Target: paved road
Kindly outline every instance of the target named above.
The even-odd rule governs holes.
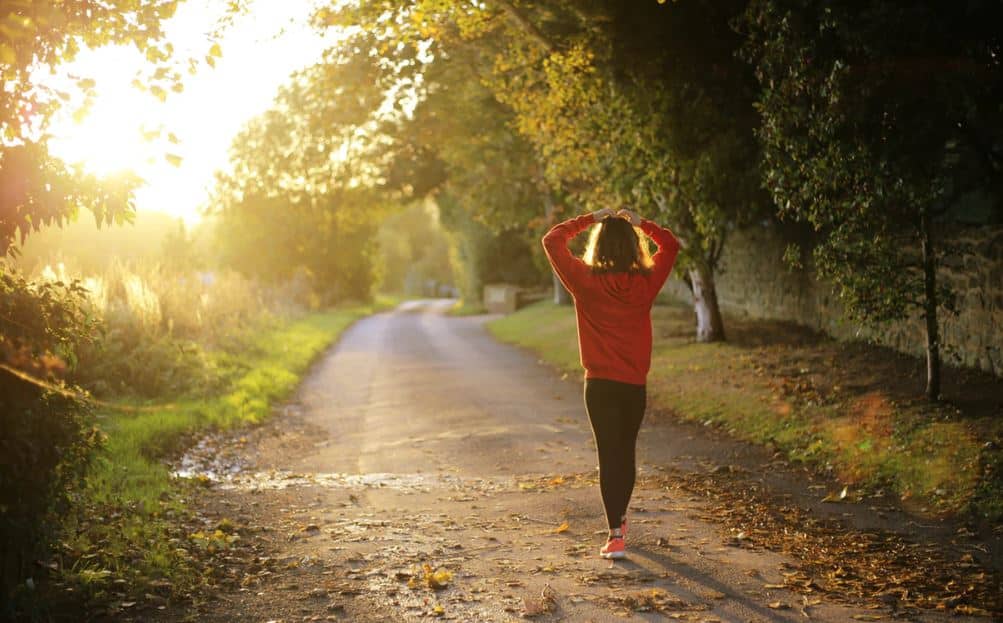
[[[581,396],[572,384],[554,382],[553,375],[518,350],[497,344],[483,328],[483,318],[454,318],[442,314],[454,301],[406,302],[398,311],[363,319],[346,333],[333,353],[321,363],[301,387],[300,398],[309,420],[328,431],[332,444],[299,461],[296,469],[361,473],[410,473],[433,468],[467,476],[491,476],[521,474],[548,474],[559,468],[586,469],[592,460],[591,435],[582,425]],[[563,449],[539,451],[549,444]]]
[[[255,468],[218,489],[219,508],[206,510],[254,526],[250,537],[262,543],[251,566],[232,572],[234,589],[188,618],[201,621],[417,621],[432,618],[461,621],[518,621],[529,615],[545,621],[650,621],[672,619],[698,621],[846,621],[875,613],[777,589],[798,562],[776,553],[735,545],[708,513],[705,499],[669,486],[665,466],[688,469],[710,455],[732,462],[751,450],[726,445],[689,427],[649,419],[641,430],[640,479],[631,509],[630,561],[613,564],[595,555],[604,538],[593,447],[577,379],[562,379],[527,353],[495,342],[483,328],[484,317],[453,318],[442,314],[452,301],[419,301],[356,322],[314,368],[291,403],[291,414],[245,444]],[[425,577],[424,564],[451,572],[447,587],[433,591]]]

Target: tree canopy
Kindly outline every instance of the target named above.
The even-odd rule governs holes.
[[[759,189],[752,103],[755,83],[751,69],[734,56],[741,40],[728,24],[745,7],[741,2],[632,5],[610,2],[542,2],[518,6],[505,0],[475,5],[437,0],[426,0],[409,3],[369,2],[344,8],[332,7],[318,12],[318,24],[355,25],[376,34],[370,54],[389,46],[425,43],[432,59],[428,70],[461,56],[496,102],[485,110],[497,111],[531,148],[536,166],[527,188],[543,188],[546,199],[557,201],[557,212],[621,204],[631,205],[672,224],[687,245],[682,262],[696,298],[701,340],[723,338],[723,327],[714,292],[713,275],[728,230],[763,212],[765,195]],[[482,112],[475,112],[470,118],[480,124]]]
[[[761,114],[759,133],[765,152],[764,182],[782,216],[810,224],[820,235],[812,254],[820,276],[833,282],[849,316],[863,322],[898,321],[918,311],[926,318],[930,365],[928,387],[931,397],[939,394],[938,309],[951,309],[952,293],[938,283],[936,267],[943,250],[936,239],[937,222],[962,197],[979,191],[999,196],[1003,174],[1001,147],[1003,76],[1000,54],[1003,39],[995,25],[1003,21],[1003,5],[992,2],[899,5],[885,2],[844,2],[820,4],[795,0],[753,0],[743,20],[749,36],[743,53],[754,64],[761,87],[756,104]]]
[[[94,88],[93,80],[83,75],[75,82],[84,100],[72,93],[45,86],[36,77],[74,59],[83,47],[94,48],[109,45],[133,45],[144,53],[149,62],[147,75],[136,81],[158,97],[166,97],[169,91],[181,89],[181,71],[172,63],[173,47],[165,39],[162,25],[177,9],[177,0],[158,0],[138,3],[131,0],[111,0],[99,3],[76,0],[55,3],[9,0],[0,12],[0,76],[5,86],[0,95],[0,189],[0,255],[13,251],[13,244],[45,225],[60,225],[76,215],[80,208],[90,209],[98,224],[126,221],[132,214],[132,194],[139,181],[134,176],[126,174],[102,180],[78,167],[70,167],[48,153],[48,123],[58,109],[71,104],[85,111]]]

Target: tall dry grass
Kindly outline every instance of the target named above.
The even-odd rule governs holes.
[[[152,261],[135,263],[114,259],[101,274],[82,274],[63,262],[44,265],[35,276],[40,279],[66,281],[80,279],[88,291],[89,310],[100,322],[103,334],[95,343],[81,349],[73,380],[99,395],[146,398],[197,394],[213,387],[240,369],[240,362],[229,353],[238,353],[254,333],[301,314],[304,310],[302,288],[294,282],[281,289],[266,288],[231,270],[204,270],[186,269]]]

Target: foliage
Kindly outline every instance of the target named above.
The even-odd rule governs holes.
[[[100,273],[87,276],[77,281],[84,290],[81,306],[95,324],[94,338],[76,348],[78,363],[71,375],[72,380],[100,397],[127,396],[151,398],[168,395],[199,395],[218,386],[222,382],[209,351],[239,348],[247,340],[247,334],[273,323],[278,316],[287,316],[296,310],[295,299],[298,295],[292,287],[266,289],[229,270],[195,270],[151,261],[133,262],[116,260]],[[69,280],[67,267],[59,264],[55,269],[47,266],[39,275],[38,284],[50,284]]]
[[[478,220],[449,193],[441,193],[437,200],[441,210],[443,224],[453,238],[450,257],[457,286],[464,306],[476,310],[483,298],[483,286],[492,283],[507,283],[525,286],[539,286],[543,278],[540,268],[532,259],[538,243],[527,241],[524,230],[512,228],[499,231],[494,231]]]
[[[499,281],[536,285],[548,271],[538,241],[545,225],[552,194],[542,179],[542,169],[529,143],[515,131],[513,111],[499,102],[482,82],[490,67],[489,55],[481,48],[458,45],[456,39],[436,42],[434,60],[428,57],[420,68],[422,80],[413,92],[417,102],[412,113],[383,128],[392,141],[390,174],[382,188],[400,201],[434,194],[451,240],[450,257],[461,295],[468,306],[480,302],[483,283]]]
[[[10,0],[0,11],[0,149],[0,257],[16,254],[15,244],[42,227],[71,221],[82,207],[91,210],[98,225],[129,220],[132,212],[131,199],[138,180],[131,174],[100,180],[49,155],[47,127],[52,115],[76,94],[50,88],[37,79],[41,73],[73,59],[83,46],[131,44],[147,55],[151,74],[144,79],[151,91],[166,96],[167,88],[180,89],[179,74],[167,64],[173,51],[163,40],[162,22],[175,13],[176,0],[160,0],[138,3],[131,0],[43,2]],[[2,581],[0,587],[6,605],[13,583],[23,580],[30,562],[42,557],[58,512],[63,511],[98,438],[89,424],[87,409],[76,399],[15,378],[11,370],[0,371],[3,469],[2,476]],[[94,325],[82,300],[83,290],[79,282],[31,284],[2,265],[0,273],[0,362],[12,369],[51,381],[74,365],[78,346],[90,339]],[[81,76],[75,86],[84,93],[84,108],[95,86],[93,80]]]
[[[213,210],[220,218],[219,243],[225,264],[274,284],[304,273],[324,304],[350,299],[368,300],[376,278],[372,261],[374,250],[373,238],[381,210],[380,199],[372,188],[379,178],[374,115],[385,97],[374,75],[373,59],[344,51],[330,51],[324,61],[297,74],[279,94],[272,109],[250,123],[233,143],[230,171],[219,176]]]
[[[588,208],[626,203],[670,224],[687,241],[682,264],[696,267],[712,295],[713,273],[728,229],[759,215],[767,202],[759,189],[752,103],[755,83],[751,71],[733,56],[740,40],[728,25],[744,6],[744,2],[650,4],[602,2],[575,3],[556,0],[521,6],[505,1],[476,5],[438,0],[421,0],[410,3],[374,2],[319,13],[320,23],[357,24],[377,32],[377,43],[409,45],[416,41],[429,42],[428,83],[438,85],[452,63],[472,68],[493,97],[462,97],[479,87],[456,86],[427,94],[429,103],[437,97],[450,98],[453,126],[496,127],[482,118],[486,110],[516,130],[529,148],[525,167],[500,166],[481,178],[482,185],[501,178],[517,184],[495,196],[507,199],[524,186],[541,199],[532,203],[544,208],[553,197]],[[437,150],[448,164],[450,151],[490,157],[477,138],[491,135],[475,130],[469,143],[450,132],[437,133],[441,142],[460,144]],[[529,225],[540,216],[522,209],[511,212],[516,222]],[[472,202],[471,209],[478,215],[492,213],[491,202]],[[454,165],[452,177],[463,179],[463,168]],[[710,296],[707,303],[716,310],[716,299]],[[466,158],[467,163],[495,160]],[[509,157],[512,150],[494,150]]]
[[[15,376],[10,370],[0,370],[0,456],[4,457],[0,480],[0,588],[4,603],[13,607],[19,599],[13,593],[26,591],[25,581],[34,574],[34,561],[46,558],[58,517],[65,515],[76,495],[92,450],[100,441],[86,405],[56,385],[59,379],[76,360],[76,349],[92,335],[94,323],[83,310],[83,290],[79,282],[32,284],[0,262],[0,364],[39,377],[56,389],[49,389]],[[0,616],[8,616],[10,612],[0,611]]]
[[[81,206],[91,210],[99,224],[126,221],[131,215],[131,196],[137,180],[129,175],[101,181],[77,168],[71,169],[50,155],[47,148],[47,124],[52,115],[75,95],[39,84],[37,77],[39,71],[73,60],[81,48],[118,44],[135,45],[150,60],[150,74],[143,81],[151,91],[166,94],[167,89],[180,89],[179,72],[168,64],[174,50],[164,40],[161,24],[175,13],[177,0],[160,0],[138,3],[131,0],[112,0],[98,4],[79,0],[40,3],[29,0],[10,0],[0,11],[0,76],[5,86],[0,95],[0,133],[3,143],[0,153],[0,186],[5,190],[0,196],[0,255],[9,254],[17,237],[22,242],[29,233],[47,225],[63,223],[73,218]],[[94,87],[93,80],[80,76],[76,86],[89,98]]]
[[[765,150],[764,182],[784,216],[811,224],[822,236],[813,253],[819,275],[834,282],[847,313],[856,320],[875,322],[901,319],[919,309],[927,319],[931,375],[938,375],[937,307],[951,308],[951,294],[936,284],[937,245],[933,221],[966,193],[995,188],[998,203],[1002,179],[998,147],[1003,113],[998,105],[1003,89],[999,30],[991,26],[1003,19],[999,3],[912,4],[907,6],[878,1],[818,4],[799,0],[757,0],[751,3],[743,21],[750,37],[743,53],[754,64],[761,87],[757,105],[762,119],[759,135]],[[936,397],[936,377],[927,390]]]
[[[822,6],[811,3],[765,0],[752,3],[746,18],[751,33],[746,52],[756,65],[763,88],[758,102],[763,121],[760,135],[766,149],[766,183],[783,215],[808,222],[827,236],[814,251],[821,276],[835,280],[850,315],[861,320],[900,319],[923,300],[922,272],[914,270],[920,238],[919,211],[941,209],[974,184],[986,183],[985,177],[973,177],[970,169],[979,145],[966,145],[970,132],[992,141],[986,134],[1003,81],[983,81],[993,75],[990,65],[991,42],[983,28],[994,21],[989,15],[973,16],[961,4],[942,10],[923,5],[895,8],[884,2],[870,2],[864,12],[846,3]],[[948,59],[958,67],[932,65]]]
[[[449,262],[449,239],[439,223],[439,211],[437,206],[415,202],[400,211],[388,215],[381,224],[377,237],[380,252],[381,276],[380,287],[382,291],[416,295],[430,295],[435,293],[424,286],[430,282],[440,285],[453,283],[453,269]]]

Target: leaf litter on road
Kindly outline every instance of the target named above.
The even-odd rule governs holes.
[[[672,475],[651,477],[646,484],[695,493],[707,509],[700,517],[723,525],[731,544],[780,552],[794,557],[800,564],[784,571],[782,583],[765,584],[763,588],[783,588],[807,595],[820,594],[839,602],[864,603],[901,610],[928,609],[964,614],[993,615],[993,608],[1000,608],[992,575],[969,555],[956,560],[942,546],[932,542],[915,542],[902,535],[890,532],[856,530],[840,520],[820,518],[803,508],[771,498],[758,483],[746,481],[738,483],[733,475],[722,473],[694,473],[667,469]],[[846,500],[848,492],[844,490],[832,496],[839,501]],[[744,533],[747,538],[735,539],[735,532]]]
[[[542,590],[539,597],[524,597],[522,617],[530,618],[550,613],[556,606],[556,602],[557,592],[547,583]]]

